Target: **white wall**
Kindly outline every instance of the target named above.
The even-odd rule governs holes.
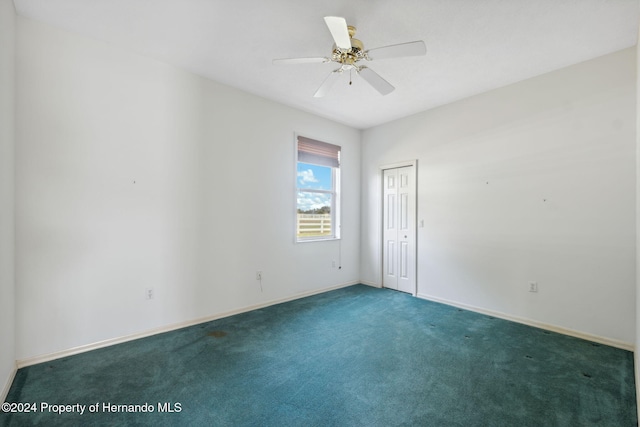
[[[422,296],[499,313],[599,337],[632,346],[635,339],[635,49],[631,48],[364,131],[363,136],[362,211],[369,213],[362,220],[362,281],[380,285],[380,188],[379,165],[418,158],[418,219],[424,219],[425,227],[418,229],[418,292]],[[528,293],[528,281],[538,281],[539,293]]]
[[[212,315],[343,284],[359,281],[359,245],[360,131],[235,90],[156,61],[29,20],[17,18],[16,205],[17,356],[20,360]],[[343,146],[343,241],[294,244],[295,132]],[[331,266],[342,244],[342,271]],[[146,287],[155,288],[155,299],[147,301],[144,296]],[[263,294],[254,276],[257,270],[263,271]]]
[[[15,371],[15,358],[14,269],[14,67],[15,15],[14,6],[12,0],[0,0],[0,402],[4,400],[4,395],[8,390],[9,383]]]

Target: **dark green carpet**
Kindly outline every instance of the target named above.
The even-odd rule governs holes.
[[[404,425],[443,426],[637,426],[632,353],[419,299],[401,293],[359,285],[175,331],[18,370],[7,401],[56,404],[99,404],[97,413],[71,414],[37,413],[23,414],[0,414],[0,425],[111,425],[316,426],[339,425],[385,426]],[[153,413],[108,413],[102,405],[149,404],[155,408]],[[181,412],[159,412],[157,403],[168,403]]]

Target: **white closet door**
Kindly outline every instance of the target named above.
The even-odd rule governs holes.
[[[416,218],[415,205],[416,201],[415,170],[413,166],[383,170],[383,287],[414,294],[416,285]]]

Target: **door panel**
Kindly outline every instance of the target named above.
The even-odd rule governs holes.
[[[396,278],[395,267],[395,256],[396,252],[395,247],[395,241],[388,241],[387,248],[387,252],[389,255],[387,261],[387,276],[394,279]]]
[[[405,230],[408,229],[409,215],[408,209],[409,209],[408,203],[409,193],[400,193],[400,202],[399,211],[400,223],[399,225],[401,230]]]
[[[408,261],[408,243],[405,241],[401,242],[400,257],[400,279],[408,279],[408,272],[409,268]]]
[[[396,208],[397,210],[396,203],[396,194],[389,194],[387,197],[387,229],[392,230],[396,230],[395,220]]]
[[[396,185],[398,174],[392,170],[390,171],[383,171],[384,204],[383,213],[384,213],[383,224],[384,224],[383,237],[384,246],[383,251],[385,254],[383,264],[383,286],[393,289],[398,289],[397,264],[397,244],[398,229],[396,224],[397,206],[397,190]]]

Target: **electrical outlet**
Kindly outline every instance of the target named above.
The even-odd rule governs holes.
[[[262,279],[262,271],[256,271],[256,280],[257,280],[261,281]]]
[[[150,300],[154,298],[154,289],[152,288],[146,288],[145,293],[145,299]]]
[[[533,292],[534,293],[538,292],[538,283],[536,282],[530,282],[529,285],[529,292]]]
[[[336,268],[336,262],[334,259],[332,262],[332,268]]]

